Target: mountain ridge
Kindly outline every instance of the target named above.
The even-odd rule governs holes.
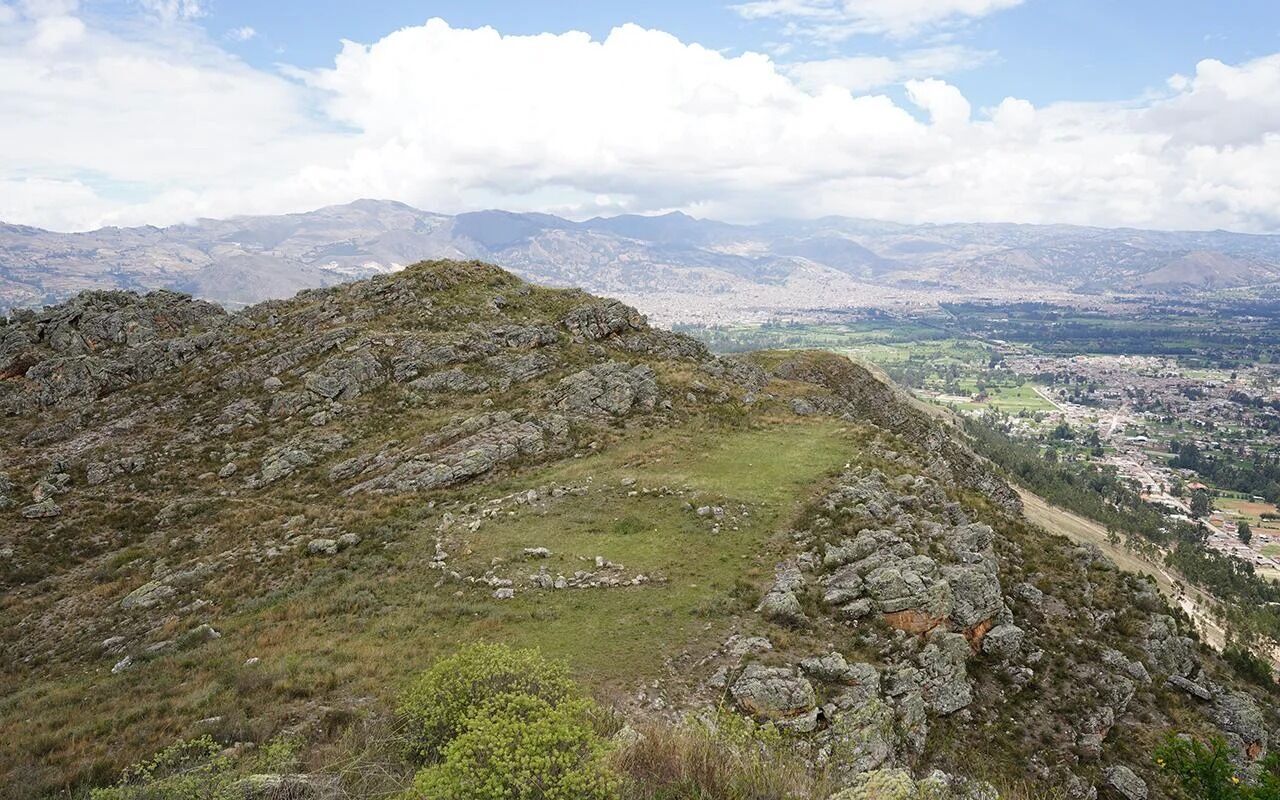
[[[906,307],[937,304],[941,299],[1058,299],[1099,295],[1189,296],[1218,290],[1276,284],[1280,279],[1280,236],[1212,232],[1173,232],[1049,225],[962,223],[914,225],[834,217],[740,225],[695,218],[679,212],[658,216],[626,215],[575,221],[545,214],[485,210],[453,216],[422,211],[395,201],[361,200],[296,214],[208,219],[170,227],[110,228],[64,235],[20,226],[0,225],[0,309],[36,306],[65,299],[84,289],[174,289],[234,307],[401,268],[424,258],[484,258],[546,285],[577,286],[622,297],[663,321],[726,321],[814,307]]]

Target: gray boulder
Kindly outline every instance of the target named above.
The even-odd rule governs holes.
[[[936,713],[945,716],[965,707],[972,701],[972,691],[967,675],[966,662],[971,653],[970,646],[965,636],[936,627],[926,637],[927,643],[918,656],[918,663],[921,674],[921,692],[927,706]]]
[[[831,762],[838,776],[846,779],[858,774],[879,768],[892,759],[895,753],[895,715],[892,707],[881,698],[876,697],[847,710],[836,712],[829,731]]]
[[[982,651],[1002,660],[1008,660],[1014,658],[1021,651],[1025,638],[1025,633],[1018,625],[1008,624],[994,626],[982,639]]]
[[[778,566],[774,584],[763,598],[757,609],[763,616],[772,621],[787,625],[803,625],[807,620],[797,593],[803,590],[806,582],[801,570],[793,563],[786,563]]]
[[[759,719],[771,721],[783,721],[801,717],[815,710],[816,694],[811,683],[791,668],[767,667],[753,662],[747,666],[732,684],[730,692],[738,706]]]
[[[993,619],[1000,611],[1002,604],[1002,595],[999,581],[995,574],[983,567],[966,565],[949,565],[942,568],[942,572],[951,589],[952,599],[951,619],[961,628],[970,628]]]
[[[1249,695],[1238,691],[1219,692],[1214,698],[1209,715],[1216,725],[1228,735],[1228,739],[1238,746],[1248,760],[1256,760],[1265,754],[1268,743],[1268,734],[1265,720],[1260,709]]]
[[[172,586],[154,579],[138,587],[123,598],[121,602],[121,608],[125,610],[144,609],[151,608],[176,594],[176,589]]]
[[[38,502],[24,507],[19,512],[23,518],[35,520],[36,519],[48,519],[57,517],[61,515],[62,511],[61,507],[51,498],[46,498]]]
[[[1146,636],[1142,641],[1142,646],[1149,659],[1149,664],[1155,673],[1167,675],[1189,676],[1198,670],[1198,656],[1195,642],[1189,638],[1178,634],[1176,622],[1168,615],[1154,615],[1151,619]]]
[[[1121,800],[1146,800],[1148,796],[1148,788],[1144,781],[1140,778],[1127,766],[1117,765],[1106,769],[1103,773],[1103,787],[1109,796]]]
[[[308,553],[314,555],[334,555],[338,553],[339,549],[339,544],[337,540],[329,538],[316,538],[308,541]]]
[[[651,411],[655,408],[659,392],[653,370],[644,365],[629,365],[613,360],[575,373],[561,380],[547,395],[547,402],[552,407],[570,414],[593,417],[604,416],[623,416],[634,410]]]
[[[562,321],[563,326],[578,339],[589,341],[597,341],[629,332],[643,330],[648,327],[645,318],[635,309],[616,300],[605,300],[586,304],[573,309]]]

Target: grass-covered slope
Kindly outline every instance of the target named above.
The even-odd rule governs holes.
[[[999,784],[1056,787],[1082,797],[1124,765],[1164,791],[1148,754],[1167,730],[1226,734],[1244,769],[1262,758],[1273,722],[1260,689],[1243,691],[1142,580],[1119,573],[1097,554],[1029,526],[1011,489],[946,426],[867,370],[827,353],[765,353],[738,360],[715,359],[693,340],[650,328],[631,308],[576,292],[538,288],[484,263],[433,262],[389,276],[252,307],[233,316],[177,295],[90,294],[0,326],[0,785],[14,798],[81,790],[113,781],[121,768],[175,742],[206,734],[238,753],[285,733],[302,743],[303,769],[338,772],[368,746],[368,730],[395,731],[394,700],[420,670],[469,641],[507,642],[567,661],[580,684],[636,725],[719,704],[778,726],[806,748],[805,763],[835,788],[872,769],[943,770]]]

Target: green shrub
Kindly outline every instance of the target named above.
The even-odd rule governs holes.
[[[1155,752],[1154,757],[1157,765],[1177,779],[1186,793],[1194,800],[1280,800],[1280,760],[1274,752],[1262,764],[1263,768],[1254,783],[1243,782],[1236,774],[1231,749],[1223,738],[1215,737],[1207,744],[1189,737],[1171,736]]]
[[[124,770],[118,783],[113,787],[94,789],[90,794],[90,800],[239,800],[245,795],[238,783],[243,772],[270,772],[281,771],[293,765],[298,744],[291,739],[279,737],[263,745],[241,764],[222,753],[222,747],[208,735],[196,739],[180,742],[163,750],[151,759],[134,765]]]
[[[461,732],[443,748],[443,761],[422,770],[415,779],[411,797],[434,800],[604,800],[617,797],[617,783],[605,763],[605,749],[589,722],[589,703],[572,698],[553,705],[538,697],[525,694],[502,694],[490,700],[466,718]]]
[[[118,784],[113,787],[92,790],[91,800],[222,800],[231,798],[231,760],[220,754],[221,747],[210,737],[206,736],[198,739],[178,743],[162,751],[150,760],[133,765],[124,771]]]
[[[1222,657],[1230,665],[1239,676],[1257,685],[1270,688],[1274,686],[1274,677],[1272,668],[1269,662],[1255,655],[1247,646],[1236,644],[1230,644],[1223,650]]]
[[[503,645],[475,644],[439,661],[420,676],[402,697],[397,711],[406,722],[406,732],[413,755],[425,762],[440,758],[446,745],[462,732],[465,720],[486,702],[501,695],[520,694],[538,698],[553,706],[575,694],[575,688],[564,665],[544,660],[535,650],[516,650]]]

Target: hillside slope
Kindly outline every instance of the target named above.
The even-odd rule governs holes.
[[[697,341],[650,327],[631,307],[576,291],[540,288],[480,262],[423,262],[398,273],[253,306],[237,314],[173,293],[85,292],[62,306],[18,314],[0,334],[0,724],[0,784],[11,798],[47,795],[110,782],[122,767],[178,740],[204,734],[241,749],[286,730],[306,741],[309,769],[325,771],[368,719],[389,718],[396,692],[436,657],[478,639],[534,646],[569,661],[578,679],[628,718],[667,717],[719,703],[787,729],[842,780],[889,765],[1013,785],[1055,787],[1081,798],[1146,781],[1154,796],[1172,796],[1150,752],[1168,731],[1226,735],[1245,777],[1266,753],[1277,725],[1270,697],[1238,682],[1146,579],[1118,572],[1097,550],[1048,535],[1022,518],[1019,496],[948,426],[866,369],[829,353],[768,352],[737,360],[714,358]]]

